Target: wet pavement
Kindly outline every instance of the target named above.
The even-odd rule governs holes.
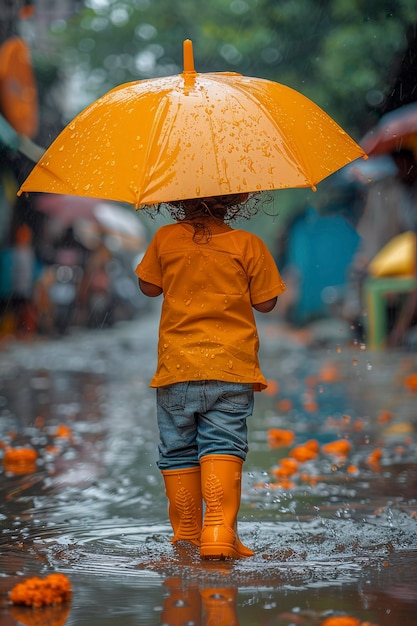
[[[256,395],[255,413],[250,426],[250,451],[245,465],[239,529],[242,540],[255,550],[255,557],[235,562],[201,562],[196,548],[173,547],[162,480],[155,463],[158,438],[154,415],[154,392],[147,387],[155,365],[158,310],[141,319],[101,331],[78,331],[63,339],[3,344],[0,353],[0,436],[3,465],[0,470],[0,626],[23,624],[111,625],[228,624],[273,626],[319,626],[328,616],[349,616],[376,626],[414,626],[417,622],[417,406],[412,374],[417,372],[417,354],[401,351],[370,353],[365,346],[347,344],[345,331],[332,321],[311,334],[286,329],[274,316],[259,317],[263,371],[271,383],[267,391]],[[34,575],[44,577],[56,571],[69,577],[73,591],[71,602],[55,609],[25,609],[11,605],[7,594],[15,584]],[[35,465],[20,472],[4,464],[5,448],[31,445],[39,454]],[[304,456],[313,441],[317,453],[309,460],[300,461],[294,474],[284,477],[281,463],[297,445]],[[325,445],[337,441],[348,446],[346,455],[328,452]],[[281,435],[291,429],[295,440],[282,446]]]

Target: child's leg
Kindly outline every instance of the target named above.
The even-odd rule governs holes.
[[[158,466],[160,470],[167,470],[199,466],[197,438],[197,419],[199,406],[195,403],[190,382],[184,382],[157,388],[157,418],[160,438]]]
[[[181,539],[199,546],[202,523],[202,510],[201,477],[196,438],[197,429],[196,420],[192,399],[188,393],[188,383],[179,383],[157,389],[157,414],[160,438],[158,466],[163,476],[166,494],[169,502],[168,513],[174,533],[173,544]]]
[[[202,481],[202,491],[206,507],[201,538],[200,555],[204,558],[244,558],[255,554],[241,543],[237,531],[237,517],[240,506],[242,466],[247,454],[247,418],[253,414],[253,390],[251,385],[246,385],[213,381],[206,384],[206,398],[211,400],[206,411],[199,416],[199,429],[198,436]]]

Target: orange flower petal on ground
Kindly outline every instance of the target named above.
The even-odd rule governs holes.
[[[60,452],[60,448],[57,446],[51,445],[47,445],[49,446],[45,446],[45,452],[46,452],[53,455],[58,455]]]
[[[319,444],[317,440],[316,439],[312,439],[305,442],[304,446],[313,451],[317,453],[319,452]]]
[[[275,483],[270,483],[269,487],[272,489],[278,489],[276,488],[285,489],[290,489],[295,488],[296,484],[290,480],[286,478],[284,478],[279,481]]]
[[[378,423],[380,424],[384,424],[392,420],[393,416],[393,414],[391,411],[387,410],[383,410],[379,413],[378,418]]]
[[[271,396],[277,395],[279,392],[279,384],[278,382],[274,380],[268,379],[267,382],[267,388],[263,390],[265,394]]]
[[[323,445],[322,448],[322,452],[325,454],[344,457],[350,453],[351,449],[351,445],[349,441],[345,439],[341,439],[339,440],[333,441]]]
[[[314,440],[311,441],[301,445],[297,446],[290,451],[289,456],[295,459],[300,462],[305,462],[316,458],[318,454],[318,442],[317,447],[313,444]]]
[[[349,616],[337,616],[333,617],[326,618],[323,622],[321,622],[320,626],[360,626],[360,620],[356,618]]]
[[[319,373],[319,379],[321,382],[332,383],[339,381],[341,378],[339,370],[336,364],[328,363],[323,365]]]
[[[5,452],[4,461],[7,463],[26,464],[35,462],[37,458],[37,452],[33,448],[27,447],[21,447],[19,448],[7,448]]]
[[[280,461],[280,465],[277,467],[272,469],[271,472],[274,476],[281,478],[290,476],[296,473],[298,469],[298,461],[293,458],[284,458]]]
[[[288,471],[292,471],[292,474],[296,472],[298,468],[298,463],[296,459],[285,457],[280,460],[280,466],[287,469]]]
[[[304,410],[308,413],[313,413],[317,411],[318,411],[318,404],[316,400],[310,399],[304,402],[303,406]]]
[[[417,391],[417,373],[410,373],[404,380],[404,384],[407,389],[411,391]]]
[[[280,411],[285,412],[289,412],[292,408],[292,401],[289,399],[282,399],[277,403],[277,407]]]
[[[268,432],[267,436],[269,447],[283,447],[290,446],[294,442],[295,436],[294,432],[290,430],[275,428],[271,428]]]
[[[369,454],[366,460],[367,465],[373,470],[375,471],[379,471],[380,469],[380,463],[382,456],[382,451],[379,447]]]
[[[17,584],[11,591],[9,595],[10,601],[14,604],[36,607],[48,606],[61,604],[67,601],[71,598],[71,586],[70,582],[66,576],[62,574],[51,574],[44,579],[37,577],[29,578],[22,582]]]
[[[59,424],[61,425],[58,425],[55,431],[54,436],[58,438],[68,439],[72,439],[72,433],[71,428],[63,424]]]
[[[16,474],[34,473],[36,469],[37,452],[33,448],[25,447],[19,448],[6,448],[5,455],[3,458],[3,465],[6,471]]]

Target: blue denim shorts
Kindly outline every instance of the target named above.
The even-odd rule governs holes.
[[[254,402],[253,384],[243,384],[213,380],[182,382],[157,388],[157,417],[160,436],[158,467],[162,469],[169,469],[198,466],[201,457],[211,454],[227,454],[239,457],[245,460],[248,448],[246,419],[252,415]]]

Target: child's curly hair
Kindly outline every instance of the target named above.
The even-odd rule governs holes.
[[[183,199],[167,202],[163,202],[153,205],[143,205],[138,208],[143,211],[152,218],[166,210],[172,218],[178,221],[194,219],[197,217],[212,217],[220,219],[228,223],[237,219],[249,219],[258,213],[261,197],[265,198],[265,192],[258,192],[254,193],[240,193],[199,198]]]
[[[167,209],[170,214],[176,221],[189,220],[193,220],[197,218],[206,218],[210,217],[219,219],[226,222],[230,222],[237,218],[246,210],[249,197],[249,193],[235,194],[180,200],[167,203]]]
[[[207,243],[212,238],[208,218],[218,219],[228,224],[236,219],[248,220],[257,214],[262,207],[265,211],[265,206],[273,204],[273,199],[267,191],[249,193],[240,193],[207,197],[177,200],[169,202],[163,202],[153,205],[143,205],[139,208],[149,217],[154,219],[159,215],[166,213],[176,221],[191,221],[194,228],[194,241],[201,243]]]
[[[210,218],[220,220],[226,223],[239,219],[249,219],[259,212],[259,193],[240,193],[236,194],[177,200],[156,205],[148,205],[141,207],[149,217],[155,218],[159,214],[166,212],[176,221],[190,221],[194,228],[193,240],[201,244],[210,241],[212,235],[208,221]]]

